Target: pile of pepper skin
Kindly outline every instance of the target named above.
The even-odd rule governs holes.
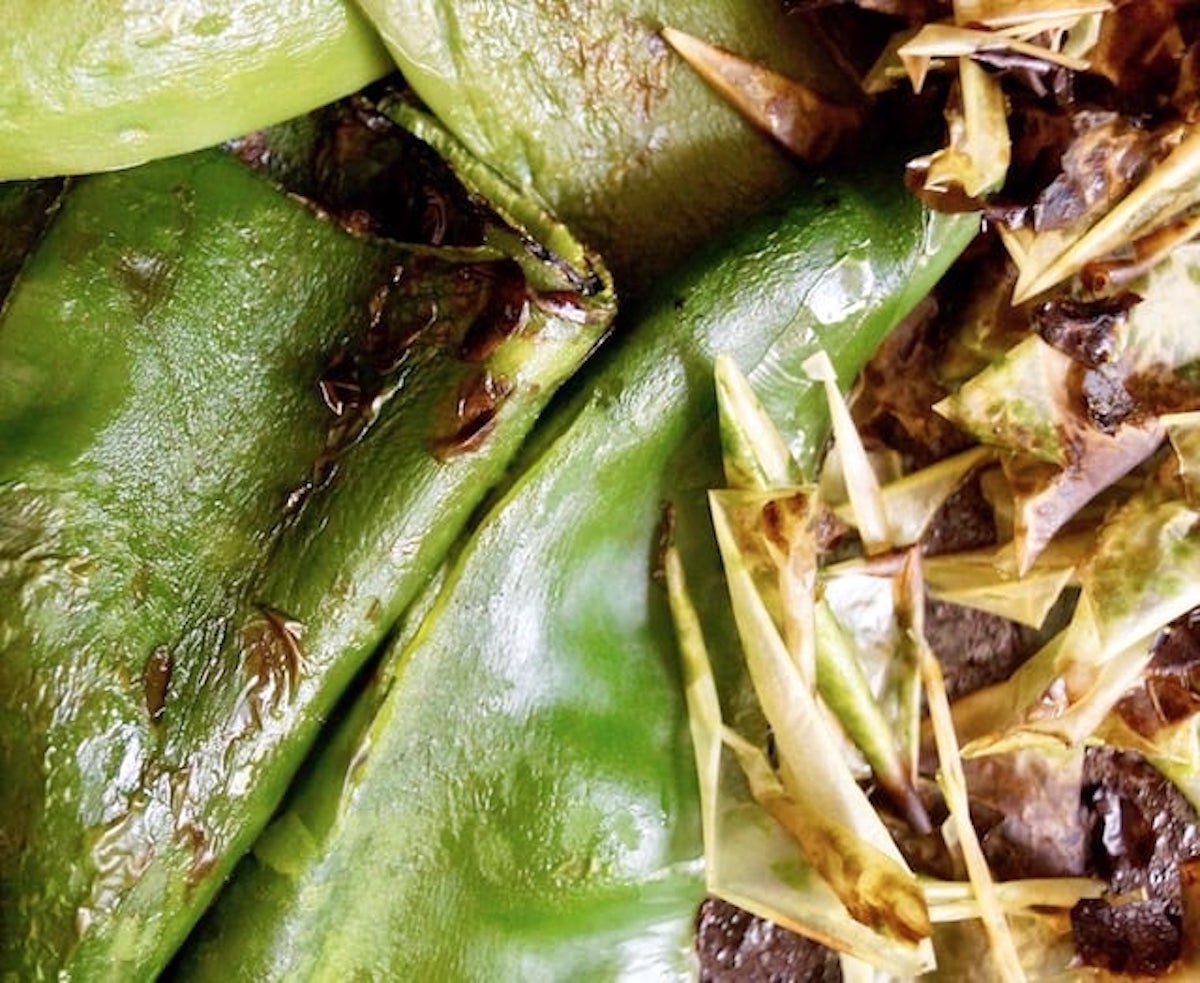
[[[895,951],[923,978],[1128,979],[1151,973],[1186,979],[1197,957],[1195,690],[1194,371],[1183,323],[1194,306],[1196,4],[1175,2],[857,3],[631,0],[580,6],[470,0],[204,0],[176,5],[15,0],[0,45],[0,978],[17,980],[286,979],[895,979]],[[931,708],[940,671],[962,754],[945,755],[943,725],[885,715],[910,774],[890,788],[843,730],[833,757],[913,877],[894,906],[839,879],[812,849],[833,823],[784,835],[776,816],[797,813],[783,734],[758,704],[744,657],[759,645],[739,614],[761,589],[768,615],[794,610],[769,573],[803,500],[817,519],[801,533],[820,610],[849,583],[900,584],[889,616],[907,638],[837,612],[853,650],[920,669]],[[709,492],[725,503],[769,496],[767,545],[748,574],[729,553]],[[909,541],[891,536],[887,510],[933,473],[938,509]],[[986,871],[968,858],[963,792]],[[811,678],[812,727],[834,720]],[[705,842],[720,812],[734,839]],[[891,705],[884,671],[871,698]]]

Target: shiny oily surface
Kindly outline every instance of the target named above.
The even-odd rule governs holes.
[[[974,220],[925,216],[895,181],[852,174],[846,183],[822,180],[659,294],[588,370],[521,455],[519,475],[482,521],[387,660],[379,678],[295,788],[286,807],[245,860],[173,969],[186,980],[388,978],[455,980],[536,979],[688,979],[695,909],[703,893],[697,795],[675,644],[664,589],[654,576],[665,504],[676,509],[678,535],[714,638],[726,641],[726,672],[737,666],[721,573],[705,515],[705,491],[721,481],[712,374],[715,355],[727,351],[748,373],[809,467],[825,430],[822,396],[805,381],[800,366],[819,344],[827,347],[847,382],[890,328],[923,296],[974,233]]]
[[[354,91],[394,69],[374,32],[348,0],[197,0],[185,3],[159,3],[143,0],[0,0],[0,180],[102,171],[203,148],[259,127],[295,116]]]
[[[0,978],[152,979],[269,817],[334,700],[430,575],[490,485],[498,479],[544,402],[605,332],[612,298],[564,294],[556,268],[542,269],[525,253],[408,247],[351,237],[220,153],[207,152],[79,181],[19,275],[0,319],[0,774],[0,868],[4,875]]]

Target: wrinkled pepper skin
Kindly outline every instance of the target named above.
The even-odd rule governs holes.
[[[337,698],[410,600],[424,587],[485,493],[500,478],[543,404],[603,336],[614,307],[603,276],[587,270],[599,291],[589,298],[564,286],[558,264],[496,249],[440,251],[352,237],[219,152],[206,152],[78,181],[17,280],[0,321],[0,795],[0,979],[129,980],[153,979],[268,818]]]
[[[423,620],[393,649],[380,678],[321,753],[194,935],[174,969],[179,979],[195,981],[318,979],[587,980],[689,978],[692,919],[703,890],[697,796],[674,638],[664,590],[654,576],[665,503],[673,504],[695,594],[705,600],[713,638],[732,639],[719,564],[705,514],[705,490],[721,481],[712,373],[715,355],[728,351],[746,371],[803,462],[811,466],[826,429],[822,397],[799,368],[819,344],[827,349],[847,382],[895,323],[924,295],[976,230],[973,218],[932,218],[905,195],[895,163],[879,175],[824,181],[668,286],[544,421],[521,456],[521,471],[461,550]]]
[[[641,290],[706,241],[796,181],[797,168],[776,146],[729,107],[668,47],[657,32],[665,25],[688,31],[816,87],[832,97],[850,98],[856,87],[803,18],[785,13],[782,4],[724,0],[617,0],[577,3],[518,0],[360,0],[411,86],[434,114],[475,154],[517,186],[532,189],[584,240],[604,255],[624,295]]]
[[[395,68],[376,35],[349,0],[201,0],[185,3],[138,3],[121,0],[5,0],[0,9],[0,180],[103,171],[207,147],[258,127],[295,116],[354,91]]]

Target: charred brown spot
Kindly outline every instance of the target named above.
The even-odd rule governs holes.
[[[329,483],[341,454],[370,428],[387,398],[401,384],[406,364],[416,345],[457,346],[459,358],[482,363],[506,339],[525,328],[530,312],[530,293],[520,266],[512,260],[461,266],[447,282],[444,276],[433,275],[426,259],[417,256],[403,267],[395,267],[367,302],[367,330],[354,346],[335,351],[317,384],[321,399],[336,419],[330,426],[324,450],[307,481],[290,493],[287,509],[295,511],[312,491]],[[499,405],[510,391],[507,383],[485,372],[469,381],[457,396],[448,432],[436,442],[443,457],[471,449],[486,436]],[[465,322],[467,326],[457,337],[450,333]]]
[[[317,381],[317,394],[334,418],[326,432],[325,445],[306,478],[288,492],[284,505],[285,515],[296,515],[313,492],[326,487],[335,476],[341,455],[364,436],[376,419],[387,394],[397,388],[411,351],[428,333],[434,332],[442,314],[437,299],[423,296],[424,264],[419,257],[405,266],[394,266],[371,294],[366,303],[366,329],[354,344],[333,351]]]
[[[177,827],[176,834],[193,855],[192,863],[187,875],[187,883],[193,886],[203,879],[213,868],[217,859],[216,853],[205,830],[197,823],[188,821]]]
[[[1103,968],[1111,972],[1136,975],[1157,976],[1168,968],[1180,955],[1182,944],[1182,930],[1179,918],[1171,916],[1164,901],[1154,899],[1113,903],[1100,899],[1086,899],[1079,902],[1071,912],[1071,922],[1079,957],[1085,965]]]
[[[1147,738],[1152,738],[1162,729],[1187,719],[1200,710],[1200,610],[1194,610],[1167,627],[1156,640],[1153,656],[1143,675],[1142,683],[1119,701],[1116,710],[1130,727]]]
[[[1117,350],[1131,309],[1142,299],[1135,294],[1127,292],[1114,297],[1086,301],[1067,298],[1045,302],[1034,311],[1032,327],[1046,342],[1076,361],[1090,368],[1097,368],[1112,361]]]
[[[797,492],[785,498],[774,498],[764,504],[762,510],[762,524],[763,534],[769,542],[783,549],[787,549],[797,525],[808,518],[810,498],[802,492]]]
[[[246,625],[242,632],[242,667],[247,680],[245,702],[252,723],[260,728],[266,715],[277,713],[284,702],[293,699],[304,667],[304,659],[300,644],[304,626],[273,609],[264,607],[259,615]]]
[[[1181,868],[1200,856],[1200,831],[1195,810],[1176,787],[1138,753],[1091,747],[1085,755],[1081,804],[1089,831],[1089,870],[1106,880],[1113,895],[1145,894],[1145,900],[1118,905],[1102,901],[1082,902],[1072,911],[1072,924],[1080,957],[1086,964],[1151,974],[1161,971],[1178,957],[1182,940],[1179,931],[1183,906]]]
[[[1200,408],[1200,387],[1195,378],[1179,373],[1164,365],[1159,365],[1133,374],[1125,380],[1125,387],[1136,405],[1139,420],[1170,413],[1191,411]]]
[[[276,181],[354,234],[372,234],[395,241],[436,245],[477,245],[483,242],[487,210],[468,193],[441,158],[428,146],[376,110],[363,96],[339,101],[313,113],[302,134],[289,127],[255,131],[226,145],[236,156],[251,167],[268,172]]]
[[[666,577],[666,566],[665,559],[668,552],[673,546],[675,542],[677,517],[675,505],[670,502],[665,502],[662,508],[652,570],[652,577],[659,582],[664,582]]]
[[[491,372],[484,370],[468,379],[459,390],[450,413],[450,421],[445,434],[435,439],[434,446],[435,453],[439,459],[446,460],[477,449],[483,442],[493,427],[501,406],[513,389],[512,383],[506,379],[496,377]]]
[[[461,347],[461,355],[467,361],[482,362],[508,338],[519,332],[528,323],[530,302],[528,288],[522,271],[514,261],[508,261],[477,269],[467,267],[466,272],[474,278],[480,289],[482,303],[478,312],[465,333]]]
[[[1044,189],[1035,202],[1031,212],[1033,228],[1038,231],[1067,228],[1096,209],[1111,204],[1123,196],[1152,166],[1157,146],[1151,134],[1115,113],[1091,110],[1076,113],[1072,119],[1075,137],[1062,156],[1062,173]]]
[[[166,646],[159,646],[150,654],[143,671],[143,689],[146,709],[153,724],[159,724],[163,718],[172,670],[172,657]]]

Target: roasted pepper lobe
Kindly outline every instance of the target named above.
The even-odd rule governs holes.
[[[410,85],[435,115],[480,159],[518,186],[532,189],[587,242],[604,254],[625,294],[646,288],[684,255],[788,187],[798,174],[793,162],[703,83],[660,35],[665,25],[688,31],[715,44],[735,44],[741,52],[833,97],[848,98],[858,87],[803,16],[788,16],[780,4],[722,0],[705,3],[623,0],[601,4],[520,3],[509,0],[361,0],[362,10],[377,28]]]
[[[463,348],[493,307],[494,284],[520,278],[529,292],[567,290],[559,260],[541,261],[511,232],[504,246],[442,250],[350,236],[220,152],[208,152],[78,181],[24,268],[0,317],[0,769],[6,778],[0,790],[0,977],[147,980],[161,969],[230,868],[265,823],[334,701],[438,564],[489,487],[499,478],[543,404],[603,336],[614,305],[601,267],[577,271],[602,289],[576,299],[588,316],[568,319],[532,306],[521,326],[469,360]],[[487,370],[507,379],[507,393],[470,449],[446,460],[438,456],[439,421],[462,387]],[[338,361],[354,369],[335,386],[329,373]]]
[[[296,116],[355,91],[392,70],[390,58],[353,4],[342,0],[294,0],[248,3],[243,0],[209,0],[184,4],[131,3],[118,0],[15,0],[5,5],[0,62],[0,180],[103,171],[210,146],[258,127]]]

